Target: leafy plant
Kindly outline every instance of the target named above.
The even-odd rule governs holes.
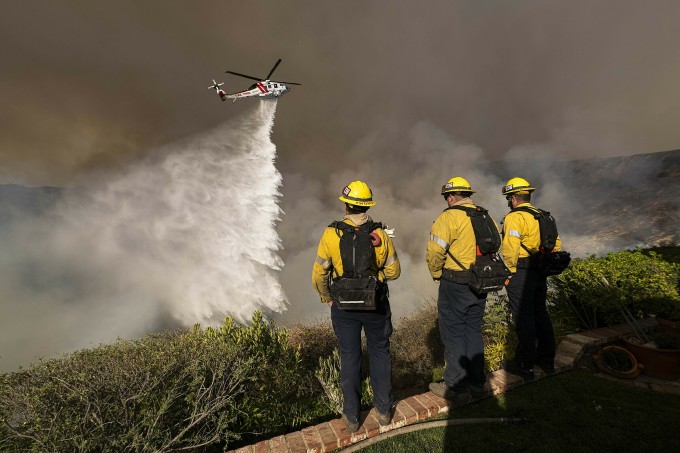
[[[257,367],[245,384],[244,396],[239,402],[239,414],[236,421],[243,430],[258,433],[277,432],[289,426],[288,412],[295,406],[300,395],[297,383],[300,371],[300,354],[298,349],[289,345],[287,329],[278,327],[272,322],[266,322],[261,312],[256,312],[249,327],[237,323],[229,317],[220,328],[209,328],[205,330],[207,337],[225,343],[233,343],[243,357],[249,357],[257,363]]]
[[[390,341],[393,366],[393,383],[395,388],[403,388],[425,386],[432,381],[432,369],[444,363],[443,345],[441,341],[439,332],[437,304],[436,300],[429,300],[421,303],[421,305],[409,315],[398,320]]]
[[[297,384],[299,352],[289,345],[286,331],[268,322],[258,312],[249,327],[241,326],[228,319],[221,327],[202,329],[198,326],[188,332],[148,336],[136,341],[121,341],[42,362],[29,368],[0,376],[0,451],[170,451],[188,449],[205,449],[210,446],[224,445],[238,438],[246,431],[268,433],[289,428],[292,413],[299,407]]]
[[[482,330],[484,341],[484,349],[485,367],[487,371],[491,371],[499,369],[503,360],[507,358],[517,342],[515,333],[511,323],[511,317],[506,295],[500,295],[493,293],[488,295],[485,311],[485,315],[482,322]]]
[[[343,414],[343,407],[344,399],[341,387],[340,368],[340,356],[337,347],[329,357],[319,359],[319,366],[316,371],[315,374],[324,391],[323,402],[333,412],[339,414]],[[370,407],[373,403],[373,393],[369,378],[362,380],[361,403],[362,407]]]
[[[663,260],[654,252],[644,253],[640,250],[612,253],[600,258],[593,256],[587,259],[575,259],[565,272],[551,278],[551,290],[549,294],[551,303],[559,309],[570,307],[577,316],[582,328],[587,329],[626,322],[621,310],[625,308],[638,317],[646,316],[665,311],[680,313],[680,295],[678,291],[678,266]]]
[[[236,403],[244,394],[244,384],[255,367],[255,360],[240,356],[234,344],[206,345],[197,330],[187,334],[149,337],[135,342],[120,342],[89,350],[84,350],[59,359],[46,361],[21,372],[3,375],[0,384],[0,408],[6,447],[10,450],[57,451],[102,451],[145,450],[168,451],[183,448],[198,448],[237,437],[233,424],[236,419]]]

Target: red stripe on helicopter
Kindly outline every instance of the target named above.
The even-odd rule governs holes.
[[[266,88],[262,82],[259,82],[257,85],[257,86],[263,94],[268,92],[267,88]]]

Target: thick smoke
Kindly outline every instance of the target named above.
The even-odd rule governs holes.
[[[429,122],[419,122],[406,129],[387,124],[347,152],[348,168],[334,169],[316,179],[305,178],[301,175],[284,174],[282,208],[287,213],[279,228],[284,244],[283,258],[286,263],[281,279],[285,291],[293,303],[285,319],[319,318],[327,315],[327,307],[319,303],[319,299],[311,288],[311,268],[323,230],[332,220],[343,218],[344,204],[337,199],[343,187],[351,181],[359,179],[369,182],[378,205],[367,212],[375,219],[396,228],[395,246],[402,265],[402,277],[390,284],[393,314],[400,316],[412,311],[424,300],[436,297],[437,286],[432,281],[424,261],[424,253],[432,222],[446,206],[440,194],[441,185],[453,176],[460,175],[468,179],[480,193],[472,198],[487,208],[500,220],[505,202],[497,193],[502,183],[499,178],[490,172],[488,158],[481,148],[455,139]],[[386,149],[385,137],[400,137],[402,146]],[[363,159],[356,157],[371,154],[366,150],[374,150],[377,158]],[[387,160],[379,156],[391,156]]]
[[[202,134],[159,148],[143,161],[118,174],[99,179],[79,189],[72,189],[50,213],[10,225],[5,231],[1,261],[0,286],[4,322],[0,334],[0,368],[10,369],[34,359],[34,355],[51,355],[122,337],[134,337],[161,327],[219,323],[227,315],[245,323],[257,309],[270,313],[284,310],[287,303],[275,273],[283,264],[276,251],[282,246],[274,226],[280,215],[278,204],[281,177],[274,165],[276,149],[270,138],[277,101],[266,101],[245,115]]]
[[[309,179],[299,174],[284,173],[282,209],[287,213],[279,228],[284,245],[282,256],[286,264],[282,272],[281,282],[292,303],[286,319],[313,319],[326,317],[329,309],[320,303],[309,282],[312,266],[323,228],[333,220],[342,218],[344,206],[337,198],[347,182],[359,179],[369,182],[378,205],[368,211],[373,218],[396,228],[395,245],[402,264],[402,277],[390,284],[393,314],[400,316],[412,311],[425,299],[436,298],[437,286],[432,282],[424,258],[431,224],[446,206],[440,194],[440,186],[453,176],[464,176],[477,192],[471,197],[479,205],[486,207],[499,224],[509,209],[500,189],[508,179],[518,176],[528,179],[537,189],[532,198],[533,204],[549,211],[555,216],[566,249],[577,257],[669,242],[674,243],[680,239],[673,225],[680,221],[679,206],[674,193],[679,188],[677,153],[663,153],[664,159],[653,155],[632,158],[594,159],[571,162],[544,145],[525,145],[512,148],[501,161],[492,161],[484,148],[458,140],[429,122],[421,121],[409,126],[386,124],[345,153],[346,168],[329,168],[327,173]],[[630,182],[635,182],[637,189],[631,193]]]

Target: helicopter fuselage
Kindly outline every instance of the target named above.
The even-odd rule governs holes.
[[[257,96],[261,98],[267,98],[278,97],[288,92],[289,88],[283,84],[275,81],[263,80],[265,81],[258,82],[252,85],[246,90],[230,94],[226,94],[226,98],[232,99],[236,99],[244,97],[252,97]]]

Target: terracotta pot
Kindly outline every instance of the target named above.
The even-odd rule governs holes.
[[[616,377],[631,379],[636,378],[644,368],[644,365],[640,364],[632,353],[627,349],[617,346],[607,346],[593,356],[594,362],[599,369],[607,373]],[[626,355],[631,363],[631,367],[627,370],[620,370],[610,367],[607,363],[606,354],[610,352],[618,352]]]
[[[661,349],[640,345],[631,340],[632,335],[623,337],[625,348],[632,352],[638,361],[644,365],[643,374],[653,378],[665,380],[677,380],[680,376],[680,349]]]
[[[659,325],[662,333],[664,335],[676,337],[680,337],[680,323],[656,316],[655,319]]]

